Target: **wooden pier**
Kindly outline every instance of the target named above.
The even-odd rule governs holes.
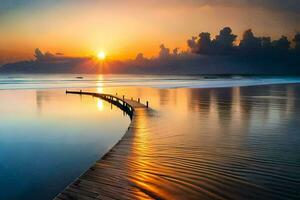
[[[140,102],[140,98],[138,98],[138,101],[134,101],[131,97],[131,99],[125,99],[125,98],[124,94],[121,99],[117,96],[109,94],[100,93],[86,92],[81,91],[83,90],[77,91],[70,91],[66,90],[66,94],[71,94],[88,95],[100,98],[116,106],[125,112],[132,118],[134,110],[134,109],[148,107],[148,100],[145,105],[141,103]]]
[[[131,123],[126,132],[119,142],[113,147],[106,154],[84,173],[53,199],[56,200],[71,200],[114,199],[133,199],[145,197],[133,187],[129,180],[128,175],[124,170],[130,161],[130,156],[124,156],[132,154],[131,147],[136,130],[142,130],[143,128],[139,122],[142,120],[146,120],[149,115],[150,111],[148,108],[148,100],[145,105],[140,103],[140,98],[137,102],[132,99],[127,99],[123,96],[120,98],[113,95],[79,91],[66,91],[66,93],[84,95],[89,95],[100,98],[117,106],[129,115],[131,119]]]

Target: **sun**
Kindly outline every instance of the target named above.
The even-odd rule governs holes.
[[[103,60],[106,58],[106,53],[104,51],[100,51],[97,55],[98,59]]]

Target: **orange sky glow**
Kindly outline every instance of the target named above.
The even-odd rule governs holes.
[[[192,36],[197,36],[200,31],[210,31],[214,36],[223,26],[230,26],[239,37],[245,29],[252,28],[257,35],[269,35],[275,38],[284,34],[290,36],[296,32],[295,27],[299,27],[298,19],[293,21],[289,13],[262,8],[223,4],[217,5],[200,5],[193,3],[179,3],[175,0],[170,0],[171,4],[161,3],[148,3],[144,1],[86,1],[82,2],[77,0],[58,3],[37,4],[9,9],[0,13],[0,63],[26,59],[33,59],[33,53],[35,48],[54,53],[62,53],[69,56],[90,56],[95,55],[102,50],[107,54],[107,58],[118,59],[124,59],[133,58],[140,52],[149,57],[157,55],[158,50],[161,43],[172,49],[178,47],[182,50],[187,50],[186,41]]]

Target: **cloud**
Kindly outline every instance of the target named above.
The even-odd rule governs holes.
[[[288,51],[290,47],[291,42],[290,42],[286,36],[282,36],[280,39],[276,40],[275,39],[272,43],[273,48],[278,51],[283,52]]]
[[[36,48],[35,51],[34,57],[35,57],[37,62],[65,62],[69,60],[76,59],[78,59],[79,58],[65,57],[64,54],[60,53],[53,54],[49,52],[44,53],[38,48]]]
[[[245,1],[241,1],[244,2],[245,6],[250,5],[252,5],[256,7],[260,7],[279,11],[283,11],[294,12],[299,14],[300,10],[300,5],[298,0],[255,0],[251,1],[247,0]]]
[[[294,38],[293,41],[294,43],[295,41],[295,48],[298,52],[300,49],[300,33],[297,33]]]
[[[144,61],[146,59],[143,54],[144,53],[138,53],[135,59],[137,61]]]
[[[46,61],[51,61],[58,60],[59,56],[55,56],[55,55],[49,52],[43,53],[38,47],[36,50],[35,48],[35,53],[34,57],[37,59],[35,60],[40,62]]]
[[[213,42],[215,46],[214,48],[218,50],[218,51],[222,53],[226,53],[232,51],[233,47],[234,47],[234,43],[237,37],[237,35],[232,34],[232,29],[230,27],[226,27],[221,30],[220,31],[219,36],[218,34]]]
[[[63,57],[52,54],[48,52],[44,53],[37,48],[35,52],[36,61],[24,61],[16,63],[7,64],[0,68],[0,72],[29,73],[107,73],[160,74],[287,74],[291,74],[295,73],[300,74],[300,69],[298,66],[300,54],[292,49],[288,50],[289,46],[289,41],[284,36],[277,40],[271,41],[271,39],[266,37],[264,39],[256,37],[251,30],[247,30],[244,35],[244,45],[249,48],[255,46],[256,40],[260,40],[260,45],[259,49],[262,49],[262,45],[264,40],[265,46],[272,46],[272,54],[266,54],[264,49],[262,56],[255,54],[245,54],[246,56],[240,53],[240,46],[232,46],[236,49],[227,54],[216,49],[215,40],[209,40],[213,46],[210,53],[204,55],[201,53],[181,52],[176,47],[171,53],[169,48],[162,44],[160,47],[159,56],[150,58],[145,58],[142,53],[138,54],[135,59],[121,61],[117,60],[107,60],[104,65],[98,63],[90,57],[82,58]],[[226,44],[230,46],[234,36],[226,27],[219,32],[223,36],[217,38],[225,38]],[[299,34],[294,37],[299,39]]]
[[[278,39],[272,41],[270,37],[256,37],[253,33],[251,29],[244,31],[243,38],[238,47],[241,53],[256,54],[267,54],[270,56],[277,56],[278,54],[282,54],[289,53],[291,43],[286,36],[282,36]]]
[[[165,47],[164,44],[162,44],[160,45],[159,58],[168,58],[170,55],[170,49]]]
[[[261,8],[269,10],[280,11],[284,11],[298,13],[300,12],[300,5],[299,0],[188,0],[184,1],[176,0],[172,0],[173,3],[177,4],[193,6],[224,6],[245,7],[250,7]]]
[[[254,51],[258,50],[261,46],[261,38],[254,36],[254,34],[251,29],[249,29],[244,32],[244,33],[241,41],[239,46],[243,51],[248,52]]]
[[[175,56],[179,55],[180,51],[179,53],[179,48],[174,48],[173,51],[172,51],[174,56]]]
[[[147,8],[151,8],[158,7],[156,8],[173,7],[179,8],[182,7],[201,7],[205,6],[218,7],[243,7],[248,8],[246,7],[262,8],[268,10],[278,11],[283,12],[287,12],[300,13],[300,5],[299,0],[184,0],[186,1],[178,0],[167,0],[163,1],[159,0],[146,1],[138,0],[112,0],[111,3],[114,4],[130,5],[141,6],[141,7],[147,5]]]
[[[199,34],[199,39],[197,43],[198,43],[198,47],[196,48],[199,50],[195,52],[206,54],[206,53],[210,53],[212,48],[211,34],[207,32],[203,32]]]
[[[237,35],[233,34],[230,27],[226,27],[221,29],[218,36],[216,34],[215,39],[211,39],[211,34],[207,32],[200,33],[198,38],[193,36],[192,39],[187,40],[187,44],[189,48],[191,53],[201,54],[206,55],[232,55],[237,57],[246,55],[250,55],[252,56],[256,55],[260,57],[264,54],[266,60],[274,57],[282,55],[291,54],[300,48],[300,35],[298,32],[292,40],[296,47],[291,46],[292,42],[284,35],[278,39],[272,41],[271,37],[265,37],[267,36],[259,37],[255,36],[251,29],[246,30],[243,34],[241,41],[237,46],[235,42]]]
[[[197,41],[197,37],[193,36],[192,37],[192,38],[187,40],[187,46],[191,49],[192,53],[196,53],[198,50],[198,45],[196,39]]]
[[[187,41],[187,44],[193,53],[206,54],[217,54],[219,53],[224,54],[231,53],[234,47],[234,43],[237,37],[237,35],[232,34],[232,31],[230,27],[226,27],[221,30],[220,31],[219,35],[216,35],[215,39],[211,40],[211,34],[207,32],[203,32],[199,34],[199,37],[198,42],[196,37],[193,37]]]

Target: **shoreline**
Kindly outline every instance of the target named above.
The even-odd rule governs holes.
[[[100,78],[90,77],[84,77],[84,79],[77,80],[73,76],[64,78],[60,77],[54,77],[48,80],[46,77],[37,79],[35,78],[29,80],[23,77],[15,79],[17,80],[7,78],[1,79],[0,90],[56,90],[68,88],[78,89],[81,88],[92,89],[98,87],[97,83],[101,83],[101,87],[113,88],[116,87],[144,87],[162,89],[185,88],[217,88],[240,87],[244,87],[272,85],[293,84],[300,84],[300,77],[261,77],[257,76],[249,77],[235,77],[231,78],[217,77],[189,76],[175,76],[171,77],[163,76],[155,76],[153,81],[148,82],[150,77],[145,76],[140,78],[133,78],[132,81],[127,81],[128,78],[122,75],[118,76],[117,75],[113,77],[108,76]],[[40,81],[45,81],[41,86]]]

